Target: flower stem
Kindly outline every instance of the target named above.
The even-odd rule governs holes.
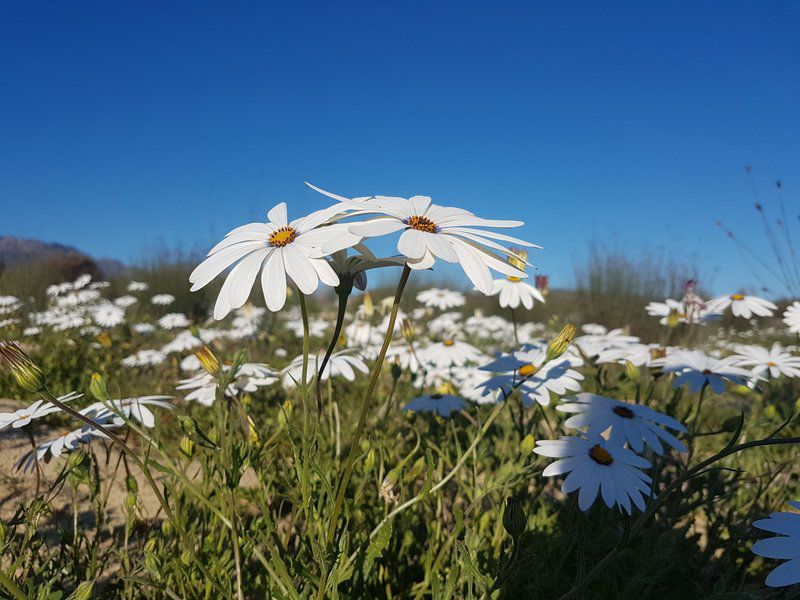
[[[384,360],[393,335],[400,302],[406,284],[411,272],[409,266],[405,265],[398,283],[386,333],[382,346],[372,372],[370,382],[364,397],[356,429],[352,439],[339,485],[337,495],[331,515],[326,539],[328,546],[332,546],[335,539],[339,514],[342,508],[347,487],[353,470],[357,447],[365,425],[367,414],[376,385],[379,378]],[[328,575],[328,570],[326,567],[321,578],[318,598],[324,597]]]
[[[338,342],[342,329],[349,297],[349,294],[341,293],[337,295],[339,300],[338,307],[337,318],[333,334],[325,355],[318,369],[316,384],[316,393],[318,409],[318,414],[321,415],[322,411],[321,385],[323,372]]]

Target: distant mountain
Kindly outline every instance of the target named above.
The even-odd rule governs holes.
[[[119,261],[107,258],[94,258],[72,246],[56,243],[43,242],[39,240],[20,238],[12,236],[0,236],[0,269],[38,263],[46,263],[64,271],[65,275],[74,276],[84,273],[89,273],[97,277],[111,277],[119,274],[125,269],[125,265]]]

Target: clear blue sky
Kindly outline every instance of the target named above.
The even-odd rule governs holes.
[[[204,246],[238,224],[261,218],[275,202],[286,200],[295,216],[326,204],[301,184],[305,179],[342,194],[430,194],[438,203],[458,205],[489,217],[525,219],[524,236],[547,247],[533,259],[557,286],[571,283],[574,265],[592,238],[638,252],[666,246],[678,255],[697,256],[715,291],[755,284],[732,246],[713,224],[718,217],[765,249],[752,207],[754,196],[741,166],[751,163],[755,182],[765,191],[782,178],[790,212],[800,213],[800,5],[796,2],[630,2],[552,3],[332,2],[309,3],[43,2],[5,0],[0,6],[0,233],[74,244],[92,254],[133,260],[153,241]]]

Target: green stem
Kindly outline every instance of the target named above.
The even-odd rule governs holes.
[[[31,600],[16,583],[2,571],[0,571],[0,585],[4,588],[17,600]]]
[[[333,334],[325,355],[319,367],[316,383],[316,393],[318,409],[318,414],[321,415],[322,411],[321,385],[323,372],[338,342],[342,329],[349,297],[350,294],[338,293],[338,305],[337,318]]]
[[[342,508],[347,487],[353,470],[357,447],[365,425],[367,414],[381,371],[384,360],[393,336],[395,325],[400,303],[404,289],[411,272],[409,266],[405,265],[398,283],[386,333],[383,343],[372,372],[370,382],[364,397],[356,429],[352,439],[339,485],[337,495],[331,515],[326,539],[328,546],[332,546],[335,539],[339,514]],[[324,598],[329,570],[325,569],[321,578],[318,598]]]

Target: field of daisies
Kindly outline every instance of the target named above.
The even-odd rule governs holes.
[[[624,322],[590,323],[563,309],[533,265],[542,249],[526,239],[524,224],[436,204],[426,196],[347,198],[316,188],[330,207],[303,216],[278,203],[261,222],[244,224],[227,234],[191,269],[170,271],[171,278],[96,280],[87,275],[50,285],[30,298],[0,284],[0,597],[19,599],[155,598],[159,599],[630,598],[800,598],[800,511],[798,401],[800,302],[770,300],[736,292],[709,298],[692,279],[674,299],[646,298]],[[421,285],[446,262],[461,279],[449,289]],[[369,247],[374,239],[388,236],[396,253],[377,257]],[[629,324],[650,319],[649,338]]]

